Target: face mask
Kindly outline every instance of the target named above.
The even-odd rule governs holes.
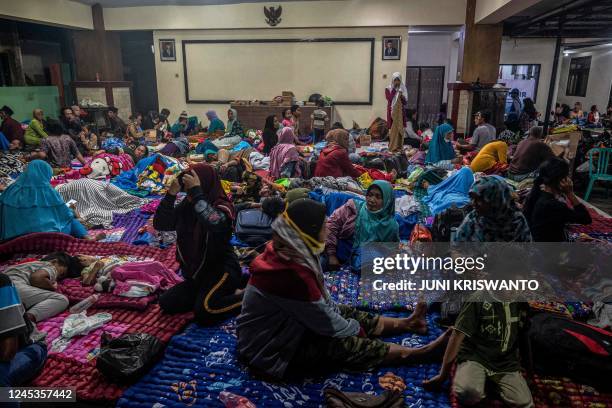
[[[324,251],[325,247],[325,243],[323,242],[317,242],[317,244],[313,246],[309,245],[310,250],[316,255],[320,255]]]

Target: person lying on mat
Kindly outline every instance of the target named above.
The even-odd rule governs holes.
[[[26,310],[26,317],[33,322],[38,322],[54,316],[65,310],[69,303],[65,295],[56,293],[57,282],[67,277],[78,277],[84,266],[78,257],[73,257],[63,252],[55,252],[44,257],[39,261],[30,262],[9,266],[4,272],[11,280],[17,290]]]
[[[570,223],[586,225],[590,224],[592,220],[588,210],[578,199],[573,192],[573,183],[570,177],[569,164],[561,158],[553,157],[544,163],[539,169],[539,173],[534,182],[533,187],[528,197],[523,210],[532,232],[534,241],[539,242],[563,242],[568,240],[566,225]],[[571,208],[565,203],[571,203]]]
[[[0,273],[0,387],[12,387],[25,385],[38,374],[45,362],[47,355],[47,349],[43,334],[37,331],[35,325],[24,316],[24,309],[18,292],[8,276]],[[8,404],[2,404],[6,407],[19,406],[16,402],[14,405]]]
[[[534,406],[530,390],[521,372],[519,353],[520,333],[526,326],[528,306],[524,303],[504,302],[490,294],[476,292],[463,306],[453,328],[443,359],[442,366],[438,375],[424,381],[423,386],[430,389],[439,388],[450,376],[453,364],[458,363],[453,380],[452,391],[462,405],[476,405],[486,398],[485,384],[492,381],[499,390],[499,397],[510,407],[530,408]]]
[[[241,313],[237,319],[238,354],[252,369],[276,378],[288,378],[315,375],[321,372],[344,370],[365,371],[378,366],[421,362],[424,358],[440,357],[450,332],[443,335],[429,345],[416,349],[385,342],[374,337],[409,332],[423,334],[427,332],[426,305],[419,302],[413,314],[406,318],[390,318],[359,311],[349,306],[335,304],[325,286],[319,256],[323,250],[327,232],[325,224],[326,206],[313,200],[302,198],[292,202],[284,213],[272,223],[273,237],[264,250],[250,265],[251,276],[245,292]]]
[[[34,160],[28,164],[25,170],[0,196],[0,240],[6,240],[30,233],[39,232],[59,232],[71,235],[77,238],[83,238],[87,236],[87,229],[76,219],[74,211],[67,207],[59,193],[51,186],[50,181],[53,174],[51,166],[42,160]]]
[[[327,221],[328,234],[325,243],[325,255],[322,263],[331,270],[336,270],[343,264],[349,261],[353,269],[360,269],[361,264],[360,249],[361,245],[368,242],[399,242],[399,226],[395,218],[395,199],[392,185],[386,181],[378,180],[371,184],[366,193],[365,200],[350,199],[342,206],[335,210]]]
[[[177,256],[185,281],[171,288],[160,297],[160,307],[167,313],[182,313],[194,310],[198,323],[205,325],[213,325],[239,313],[245,284],[237,258],[230,243],[235,212],[234,207],[222,188],[219,176],[210,165],[203,163],[192,165],[190,170],[182,173],[172,183],[156,212],[153,221],[154,228],[159,231],[177,231]],[[175,206],[176,196],[181,191],[186,191],[187,197]]]

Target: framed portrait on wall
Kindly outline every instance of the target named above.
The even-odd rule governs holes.
[[[397,36],[387,36],[382,38],[382,60],[400,60],[401,52],[401,37]]]
[[[160,39],[159,41],[160,57],[160,61],[176,61],[175,39]]]

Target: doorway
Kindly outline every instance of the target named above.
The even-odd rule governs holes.
[[[414,67],[407,67],[406,84],[408,93],[407,98],[407,105],[408,109],[417,109],[417,123],[427,122],[431,127],[435,127],[440,108],[443,101],[443,97],[445,82],[445,66],[416,66]]]
[[[144,114],[150,111],[159,112],[155,66],[155,57],[153,53],[153,35],[152,31],[131,31],[120,33],[121,50],[124,69],[124,80],[133,82],[133,104],[135,111]]]

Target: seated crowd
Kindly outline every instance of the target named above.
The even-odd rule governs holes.
[[[366,370],[379,366],[441,362],[440,372],[422,384],[434,389],[443,385],[457,362],[452,388],[460,402],[473,405],[485,398],[485,379],[497,384],[502,400],[513,407],[533,407],[530,391],[522,375],[518,355],[519,333],[527,323],[523,305],[487,299],[464,304],[453,327],[425,347],[413,348],[384,341],[379,337],[403,333],[427,334],[427,304],[419,301],[410,317],[392,318],[365,312],[333,301],[323,276],[344,267],[360,271],[362,245],[371,242],[398,242],[402,240],[394,183],[414,177],[412,186],[428,191],[431,204],[437,191],[446,197],[463,196],[461,204],[470,206],[451,239],[457,242],[567,242],[567,224],[590,224],[590,213],[574,194],[568,163],[553,154],[539,126],[524,125],[527,136],[514,143],[499,137],[487,112],[477,113],[472,138],[457,139],[450,121],[442,121],[434,128],[412,125],[415,116],[410,112],[405,119],[405,142],[395,155],[385,153],[385,158],[396,157],[404,168],[372,168],[366,150],[356,153],[360,135],[318,113],[310,118],[312,134],[301,134],[299,105],[265,118],[261,132],[246,130],[235,109],[228,109],[225,122],[214,110],[206,111],[207,125],[183,111],[172,125],[169,110],[132,115],[126,124],[112,107],[108,112],[108,127],[97,134],[83,120],[84,112],[77,107],[62,108],[60,121],[45,118],[42,109],[35,109],[26,130],[13,117],[10,107],[1,108],[6,151],[0,155],[0,176],[4,187],[0,197],[0,242],[37,232],[58,232],[85,239],[99,239],[88,230],[111,222],[102,210],[106,197],[121,197],[123,207],[137,208],[144,202],[119,184],[112,191],[100,184],[127,171],[144,171],[154,159],[181,166],[157,191],[162,197],[151,222],[155,231],[176,233],[176,255],[183,281],[164,291],[158,299],[163,312],[174,314],[193,311],[198,323],[211,326],[237,315],[238,352],[244,363],[260,374],[278,378],[293,378],[333,370]],[[0,304],[0,387],[25,383],[40,367],[47,351],[35,340],[35,324],[67,309],[68,299],[55,291],[63,278],[81,278],[84,285],[94,285],[122,262],[59,252],[46,255],[39,260],[9,267],[0,274],[0,291],[11,294],[12,302]],[[243,271],[231,239],[251,211],[271,232],[256,248],[247,274]],[[120,164],[116,175],[110,165],[89,183],[68,182],[65,188],[51,183],[57,177],[83,167],[77,178],[97,174],[97,159]],[[343,193],[344,200],[332,208],[316,199],[317,186]],[[528,194],[520,200],[513,183],[529,180]],[[523,122],[538,121],[530,103],[525,100]],[[600,121],[596,106],[588,116],[589,123]],[[65,204],[70,194],[90,201]],[[92,205],[100,218],[93,221],[85,205]],[[493,325],[504,329],[490,331],[483,326]],[[14,368],[16,359],[29,361]]]

